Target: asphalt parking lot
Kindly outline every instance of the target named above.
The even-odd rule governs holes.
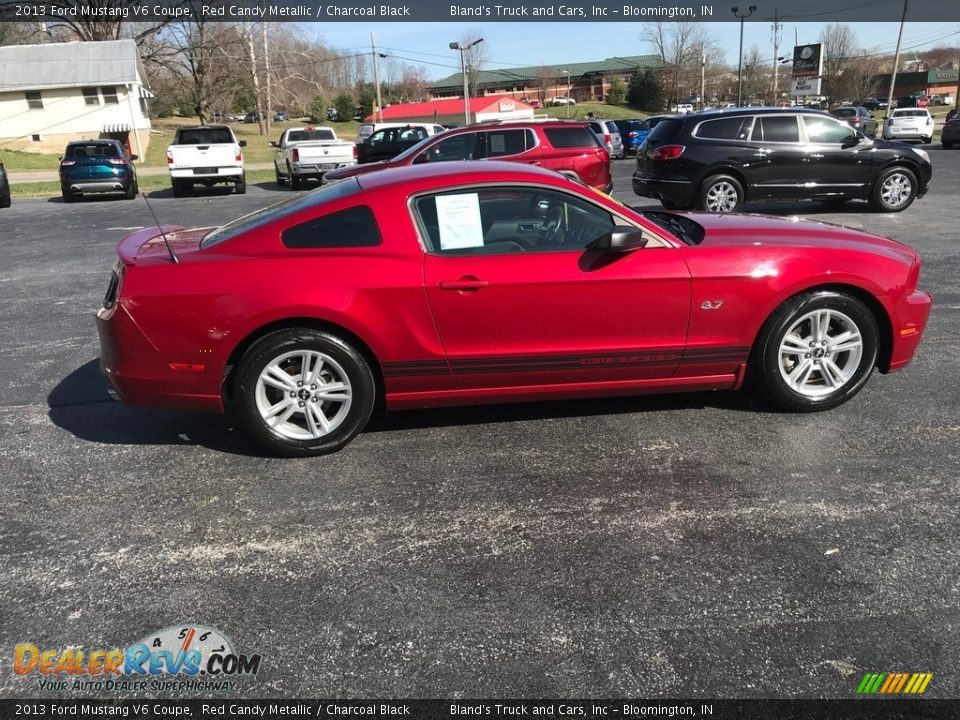
[[[12,648],[23,641],[46,647],[121,648],[160,628],[195,622],[220,629],[241,652],[262,654],[260,675],[214,695],[220,697],[494,697],[578,696],[851,697],[865,672],[933,672],[927,697],[960,696],[960,474],[960,306],[957,198],[960,194],[960,152],[931,147],[935,181],[928,196],[900,215],[877,215],[858,203],[832,214],[809,202],[746,208],[848,224],[909,242],[925,257],[921,286],[935,294],[935,310],[916,361],[903,372],[875,377],[852,402],[825,414],[789,415],[771,412],[747,394],[719,393],[414,412],[391,415],[334,456],[299,461],[264,457],[226,418],[128,408],[110,400],[100,379],[93,315],[105,291],[116,242],[130,229],[153,224],[143,201],[18,200],[0,215],[0,371],[0,513],[0,696],[136,696],[120,692],[49,692],[12,672]],[[150,197],[161,222],[211,226],[286,196],[290,190],[252,186],[244,197],[215,192],[179,201],[161,190]],[[616,194],[632,205],[631,160],[615,162]]]

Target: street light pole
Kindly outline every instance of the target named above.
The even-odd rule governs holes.
[[[449,48],[453,50],[459,50],[461,58],[461,64],[463,83],[464,109],[464,117],[466,126],[470,124],[469,93],[468,79],[465,60],[465,52],[483,41],[483,38],[479,38],[468,45],[463,46],[458,42],[453,42],[449,43]]]
[[[570,114],[570,101],[571,85],[569,69],[561,71],[566,75],[567,83],[567,101],[565,104],[565,117],[569,120]]]
[[[742,90],[743,68],[743,49],[744,23],[745,19],[749,17],[757,10],[757,6],[750,5],[746,14],[739,14],[740,7],[736,6],[731,8],[732,13],[740,20],[740,31],[738,61],[738,97],[737,106],[742,108]]]

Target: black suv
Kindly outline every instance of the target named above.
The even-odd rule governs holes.
[[[839,203],[851,199],[867,199],[878,211],[899,212],[926,193],[933,169],[926,152],[899,142],[871,139],[828,114],[813,110],[769,108],[741,108],[704,112],[666,118],[655,127],[638,153],[632,188],[637,195],[657,199],[668,209],[696,209],[714,212],[737,212],[747,200],[813,199]]]

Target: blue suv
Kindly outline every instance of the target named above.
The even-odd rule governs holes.
[[[625,154],[636,154],[637,150],[645,141],[651,130],[651,126],[646,120],[638,119],[628,119],[626,120],[616,120],[615,123],[619,130],[622,140]]]
[[[124,146],[118,140],[89,140],[69,142],[60,163],[59,171],[63,202],[70,203],[86,194],[95,193],[123,193],[123,198],[134,199],[139,192],[137,177],[133,162],[138,156],[128,155]]]

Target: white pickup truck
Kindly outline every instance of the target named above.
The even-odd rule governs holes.
[[[336,133],[330,127],[291,127],[284,131],[277,142],[271,142],[270,146],[276,148],[274,160],[277,185],[284,185],[288,179],[293,190],[300,189],[304,180],[309,179],[321,180],[326,172],[336,169],[357,164],[357,148],[354,143],[337,139]]]
[[[246,186],[242,148],[246,146],[246,141],[237,140],[231,128],[218,125],[206,126],[188,126],[179,128],[176,132],[173,144],[168,147],[166,155],[174,197],[181,197],[192,190],[193,185],[198,184],[210,187],[218,183],[233,183],[236,194],[245,194]]]

